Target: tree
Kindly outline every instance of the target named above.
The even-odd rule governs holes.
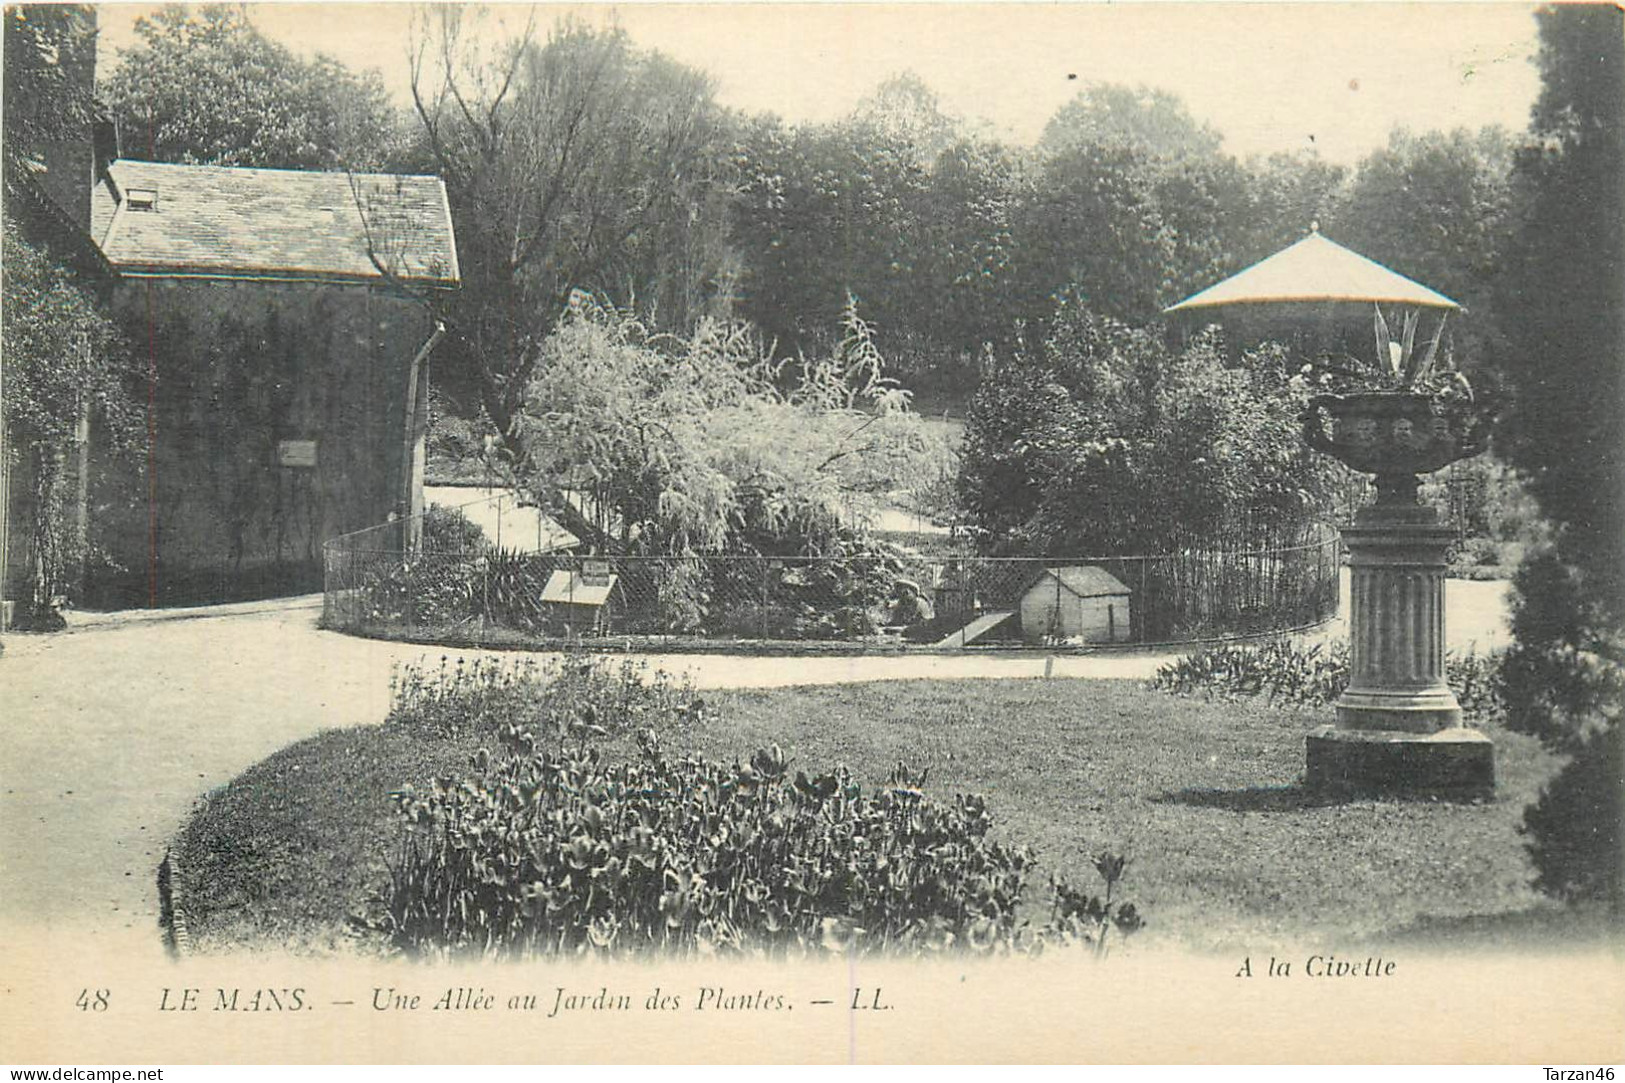
[[[1328,224],[1338,241],[1441,292],[1464,305],[1471,318],[1451,324],[1456,361],[1473,377],[1491,368],[1494,353],[1502,349],[1494,315],[1495,279],[1502,269],[1512,203],[1512,146],[1508,134],[1493,126],[1475,133],[1462,129],[1416,135],[1400,129],[1392,133],[1387,146],[1367,156],[1358,166],[1346,196]],[[1484,393],[1486,381],[1476,380],[1477,391]]]
[[[551,503],[565,486],[586,494],[603,511],[620,547],[672,556],[721,551],[759,551],[791,540],[815,550],[830,537],[853,502],[879,506],[892,494],[931,482],[946,460],[944,450],[907,407],[907,395],[885,376],[867,324],[848,307],[845,339],[829,354],[804,359],[795,374],[782,375],[749,325],[703,320],[692,335],[653,334],[630,314],[584,300],[546,339],[519,422],[533,451],[524,486]]]
[[[960,123],[943,111],[938,96],[914,72],[902,72],[883,81],[872,94],[860,101],[851,118],[858,127],[871,131],[888,144],[907,146],[914,151],[919,165],[929,168],[939,155],[959,138]]]
[[[1238,267],[1250,265],[1302,238],[1316,222],[1326,226],[1335,221],[1344,197],[1349,172],[1344,167],[1323,161],[1315,151],[1252,158],[1246,163],[1245,207],[1237,213],[1238,228],[1231,244]]]
[[[96,26],[93,12],[84,6],[68,4],[41,4],[5,8],[4,79],[5,92],[3,162],[8,187],[22,171],[31,172],[36,157],[52,144],[75,139],[87,141],[97,111],[88,75],[94,60]]]
[[[1212,128],[1195,120],[1178,96],[1161,89],[1142,86],[1132,88],[1117,84],[1091,83],[1059,109],[1047,124],[1038,144],[1044,153],[1054,155],[1082,146],[1130,147],[1152,156],[1171,159],[1217,155],[1223,138]]]
[[[1008,304],[1015,246],[1012,234],[1021,161],[1028,156],[970,131],[965,123],[943,111],[935,94],[913,74],[902,74],[880,84],[850,115],[830,123],[789,126],[772,117],[742,118],[736,125],[737,186],[732,204],[731,237],[742,268],[739,311],[764,329],[783,356],[828,350],[847,294],[855,295],[878,327],[877,338],[897,374],[913,388],[964,396],[973,387],[983,344],[1010,341],[1017,313]]]
[[[1619,107],[1625,96],[1625,27],[1617,7],[1578,5],[1539,10],[1541,91],[1533,112],[1529,140],[1517,153],[1518,225],[1502,259],[1507,269],[1497,299],[1510,347],[1500,362],[1512,401],[1497,436],[1497,451],[1528,476],[1532,492],[1556,528],[1554,545],[1526,560],[1518,575],[1513,627],[1516,642],[1504,664],[1509,723],[1573,758],[1524,816],[1542,888],[1559,896],[1625,902],[1621,862],[1621,716],[1625,711],[1625,413],[1619,408],[1625,392],[1625,189],[1625,133]]]
[[[1156,318],[1168,286],[1176,245],[1172,229],[1166,224],[1150,178],[1154,169],[1144,150],[1128,143],[1072,143],[1045,159],[1033,183],[1024,189],[1014,226],[1017,254],[1017,296],[1024,299],[1023,313],[1034,326],[1046,320],[1061,293],[1071,290],[1095,313],[1139,325]]]
[[[358,75],[322,54],[307,62],[263,35],[251,24],[244,8],[206,4],[197,9],[171,4],[134,24],[140,43],[121,52],[119,64],[102,90],[118,121],[125,152],[131,156],[167,162],[296,169],[378,169],[397,151],[401,125],[376,70]]]
[[[878,323],[895,336],[914,326],[915,273],[922,256],[920,211],[930,174],[905,125],[880,123],[873,117],[867,121],[849,118],[833,124],[787,127],[773,117],[746,122],[738,138],[738,185],[733,207],[732,235],[745,263],[741,311],[775,338],[787,354],[799,349],[821,350],[830,344],[817,338],[837,323],[846,295],[854,294]]]
[[[86,555],[71,525],[69,446],[80,437],[84,419],[94,416],[115,447],[135,432],[140,418],[128,388],[135,375],[119,332],[67,272],[21,238],[19,224],[7,216],[3,231],[3,306],[4,408],[5,452],[27,485],[30,588],[18,625],[46,628],[60,626],[55,599],[70,592],[71,571]]]
[[[0,257],[0,457],[24,495],[0,508],[7,545],[17,542],[27,545],[30,582],[18,624],[46,628],[61,625],[54,602],[72,588],[73,572],[85,555],[85,507],[75,504],[70,478],[85,462],[70,463],[70,450],[87,435],[85,425],[94,416],[114,443],[131,432],[136,416],[128,390],[129,358],[113,325],[61,260],[82,250],[70,240],[71,205],[51,211],[44,207],[35,180],[51,190],[44,199],[72,197],[72,169],[53,176],[66,161],[87,156],[97,109],[91,92],[96,18],[92,9],[69,5],[40,5],[5,9],[4,126],[5,213],[0,228],[4,249]],[[10,516],[19,508],[26,509],[25,537],[13,537]]]
[[[660,322],[680,327],[704,312],[708,285],[717,283],[716,203],[718,117],[705,76],[656,55],[638,52],[623,32],[563,23],[540,43],[530,28],[487,51],[479,49],[475,16],[452,4],[431,10],[418,30],[411,67],[420,155],[446,182],[458,238],[463,288],[449,297],[426,298],[451,331],[451,365],[442,369],[450,388],[476,397],[515,463],[528,455],[519,418],[549,335],[574,295],[602,295],[633,305],[658,293]]]
[[[965,511],[989,548],[1030,555],[1143,554],[1193,546],[1210,549],[1238,536],[1251,543],[1305,526],[1328,510],[1330,466],[1306,450],[1299,435],[1305,392],[1286,378],[1284,353],[1273,348],[1255,353],[1242,368],[1227,368],[1217,343],[1204,335],[1179,354],[1167,349],[1158,334],[1101,318],[1068,296],[1062,300],[1040,354],[1003,362],[972,402],[958,482]]]
[[[1218,132],[1194,120],[1178,97],[1160,90],[1093,83],[1052,117],[1040,142],[1041,164],[1033,184],[1024,188],[1017,232],[1018,296],[1030,299],[1024,317],[1040,325],[1063,290],[1077,292],[1095,313],[1140,325],[1156,319],[1162,307],[1236,269],[1237,241],[1248,224],[1247,173],[1221,150]]]
[[[946,449],[906,407],[906,396],[884,377],[866,325],[849,309],[846,338],[835,352],[808,360],[786,381],[747,325],[704,320],[691,336],[653,335],[629,314],[584,301],[545,340],[519,423],[532,456],[517,482],[544,503],[557,506],[566,487],[582,495],[609,547],[635,555],[677,557],[711,554],[836,558],[821,571],[865,581],[860,600],[842,619],[859,619],[866,606],[883,601],[893,579],[852,514],[854,507],[878,507],[893,493],[935,479],[946,464]],[[759,563],[663,561],[659,579],[646,587],[658,593],[664,627],[692,630],[722,612],[708,601],[742,597],[768,602]],[[638,563],[627,574],[653,574],[654,565]]]

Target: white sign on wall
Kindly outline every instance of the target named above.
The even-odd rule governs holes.
[[[279,442],[277,450],[278,464],[283,467],[313,468],[317,465],[316,440],[284,440]]]

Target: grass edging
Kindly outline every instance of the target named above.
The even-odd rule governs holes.
[[[1303,741],[1323,713],[1244,702],[1180,701],[1131,681],[982,680],[897,681],[706,694],[708,720],[681,735],[685,752],[717,760],[743,758],[770,742],[780,743],[799,769],[845,763],[865,782],[881,781],[900,758],[930,771],[930,792],[983,794],[1003,840],[1034,847],[1045,869],[1075,880],[1087,878],[1089,855],[1108,848],[1130,857],[1128,889],[1150,923],[1139,938],[1204,952],[1321,939],[1341,945],[1432,922],[1446,925],[1550,908],[1534,890],[1517,825],[1523,809],[1558,765],[1533,739],[1496,729],[1498,799],[1480,804],[1377,800],[1322,802],[1302,790]],[[280,751],[204,799],[176,842],[186,881],[192,935],[203,953],[265,943],[320,953],[366,947],[352,921],[387,875],[385,860],[397,830],[388,790],[462,771],[487,736],[430,742],[394,727],[377,725],[326,732]],[[631,755],[628,740],[612,737],[602,745],[607,756]]]

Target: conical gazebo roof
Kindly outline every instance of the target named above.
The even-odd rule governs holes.
[[[1271,304],[1314,304],[1381,303],[1450,310],[1461,309],[1457,302],[1320,235],[1317,229],[1297,242],[1242,271],[1164,310],[1170,314],[1229,307]]]

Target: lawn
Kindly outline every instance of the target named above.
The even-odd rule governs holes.
[[[1524,808],[1559,764],[1529,738],[1496,730],[1498,799],[1482,804],[1382,801],[1321,805],[1297,788],[1307,733],[1329,713],[1276,709],[1255,701],[1225,703],[1175,698],[1126,681],[967,680],[893,682],[706,694],[712,709],[686,733],[666,738],[669,749],[733,761],[775,741],[808,773],[843,762],[866,784],[879,783],[899,760],[930,769],[927,793],[977,792],[987,799],[1002,838],[1034,848],[1044,868],[1081,884],[1096,884],[1089,857],[1104,848],[1129,855],[1125,892],[1149,922],[1136,943],[1216,952],[1311,944],[1337,948],[1400,939],[1492,943],[1536,928],[1548,941],[1571,924],[1528,886],[1532,873],[1517,828]],[[480,743],[477,739],[434,740],[377,725],[325,733],[284,749],[201,801],[178,844],[192,941],[201,950],[255,946],[304,952],[360,947],[349,922],[388,881],[387,859],[398,835],[388,791],[460,771]],[[1043,904],[1048,888],[1040,874],[1029,889],[1034,904]],[[629,740],[610,739],[609,756],[634,755]]]

